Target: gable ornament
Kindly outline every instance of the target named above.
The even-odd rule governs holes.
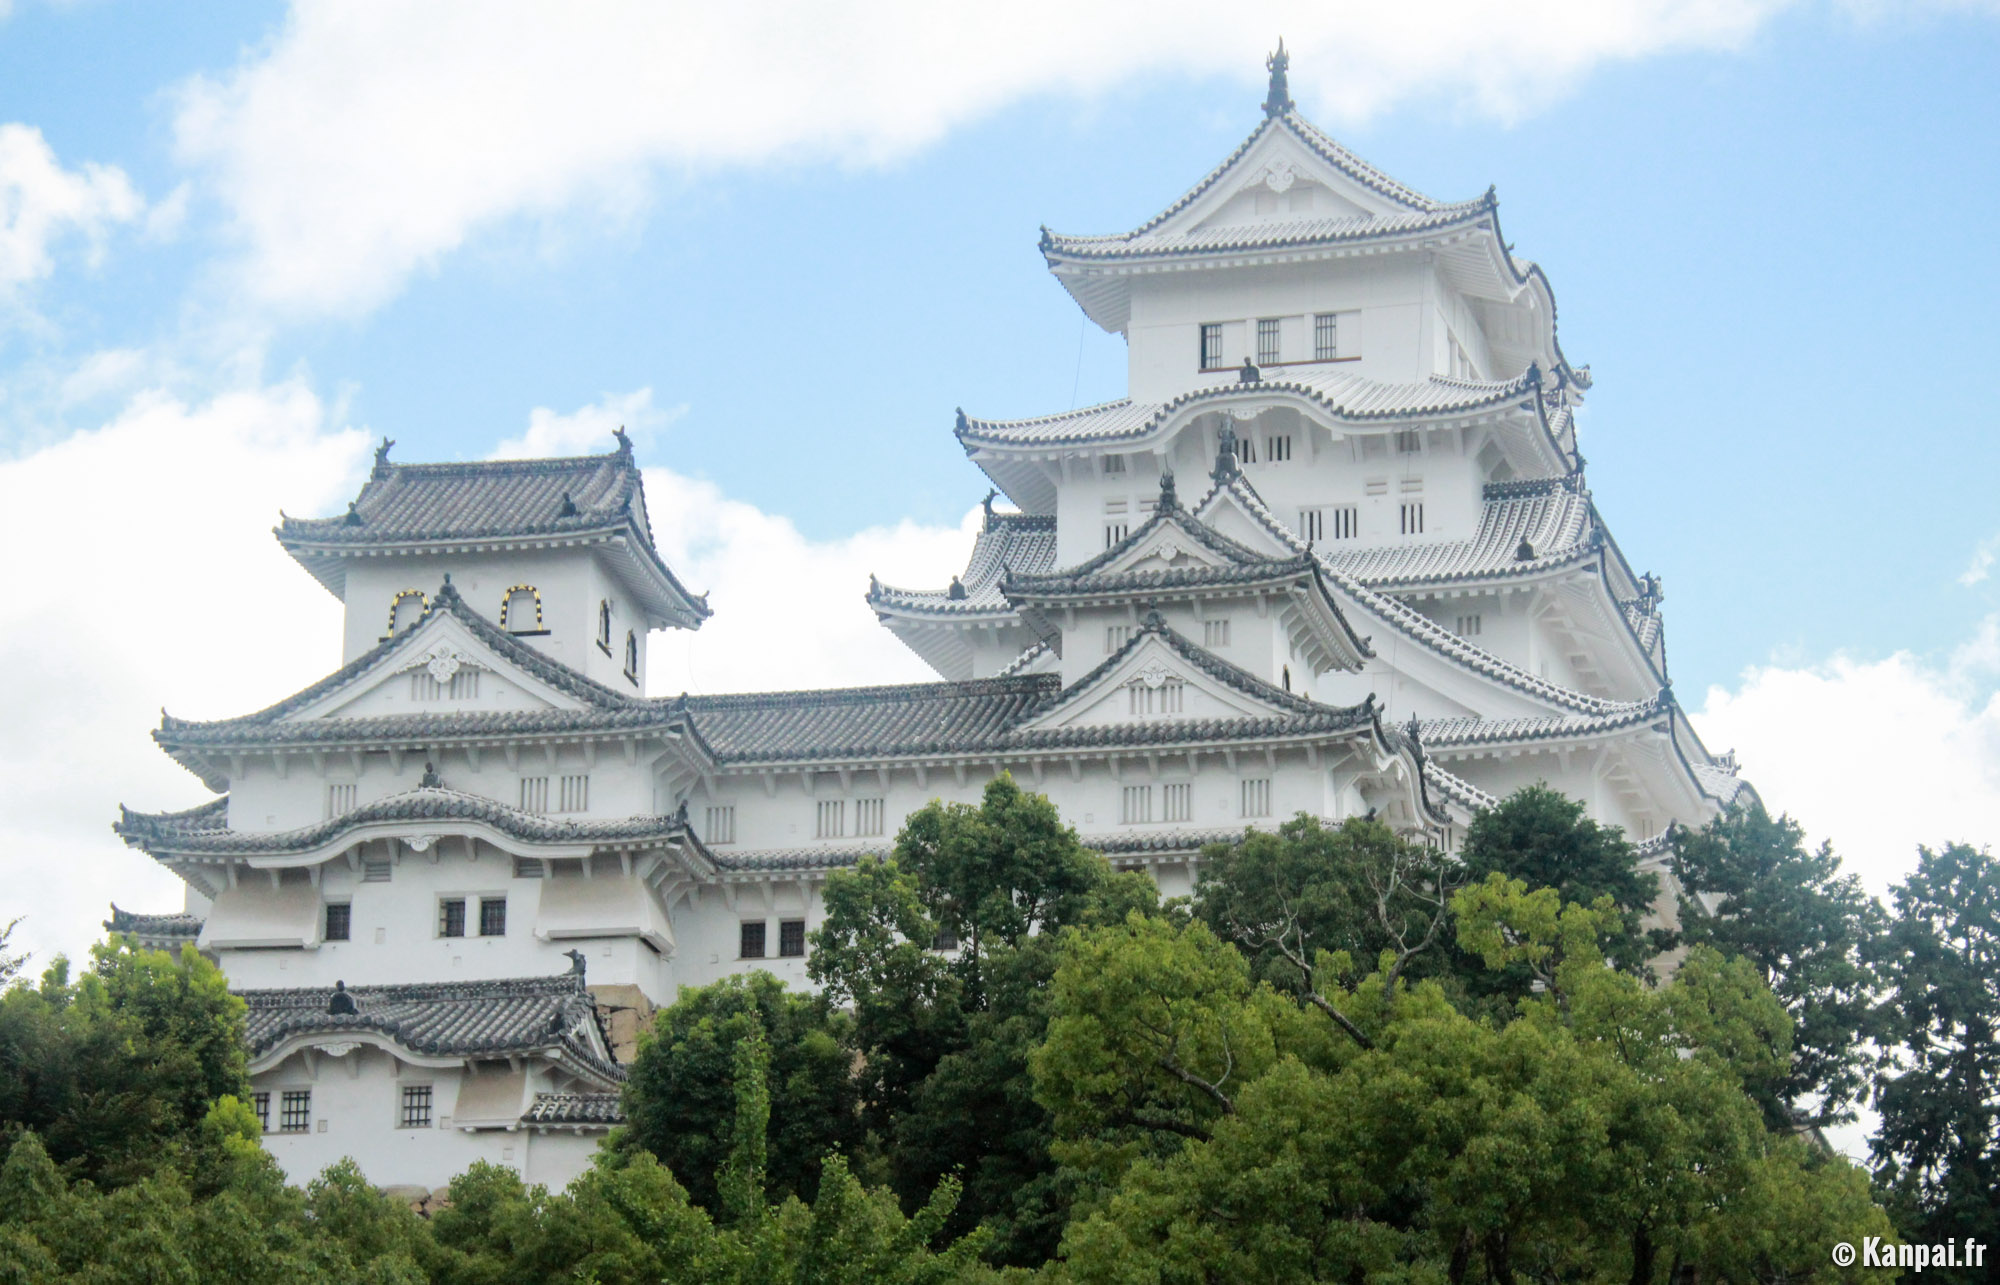
[[[1137,676],[1146,688],[1157,689],[1163,686],[1167,680],[1173,676],[1172,671],[1157,660],[1140,669]]]

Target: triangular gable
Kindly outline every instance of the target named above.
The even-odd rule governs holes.
[[[1294,557],[1305,548],[1302,542],[1285,538],[1275,531],[1262,511],[1261,501],[1245,477],[1237,474],[1214,489],[1196,505],[1192,517],[1218,534],[1266,559],[1282,559]]]
[[[529,671],[516,656],[503,655],[453,614],[432,612],[398,639],[403,643],[378,659],[377,663],[323,698],[293,711],[280,721],[301,722],[333,718],[366,718],[421,713],[464,713],[501,711],[580,710],[586,704]]]
[[[1182,721],[1285,718],[1324,712],[1324,708],[1278,689],[1186,640],[1154,613],[1126,645],[1059,696],[1055,702],[1021,725],[1020,730]]]

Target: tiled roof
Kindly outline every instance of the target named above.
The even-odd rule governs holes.
[[[625,1119],[618,1093],[537,1093],[528,1111],[521,1117],[522,1123],[532,1125],[591,1125],[608,1126],[623,1123]]]
[[[558,844],[666,839],[694,841],[684,822],[674,815],[651,815],[599,820],[560,820],[527,812],[486,797],[443,788],[427,787],[367,802],[346,813],[309,826],[269,832],[229,829],[220,810],[161,814],[138,813],[122,807],[114,830],[128,844],[150,852],[276,854],[312,851],[368,823],[402,821],[481,821],[522,841]]]
[[[1045,235],[1040,246],[1048,259],[1099,262],[1146,259],[1228,251],[1246,251],[1305,248],[1404,236],[1478,224],[1490,216],[1495,204],[1490,196],[1424,211],[1412,211],[1380,216],[1366,214],[1348,217],[1329,217],[1196,227],[1173,233],[1147,232],[1092,236]]]
[[[736,764],[962,751],[996,746],[1011,727],[1054,695],[1061,683],[1056,674],[908,685],[687,697],[687,707],[720,761]]]
[[[355,987],[348,990],[359,1010],[351,1015],[327,1012],[334,990],[326,987],[236,991],[247,1004],[246,1041],[255,1059],[295,1036],[375,1032],[422,1056],[492,1058],[554,1050],[607,1086],[622,1082],[627,1072],[608,1057],[610,1044],[582,975],[570,973],[547,977]]]
[[[1253,383],[1228,382],[1186,392],[1165,403],[1138,403],[1128,399],[1061,414],[1021,420],[988,420],[962,415],[955,432],[965,449],[1138,442],[1153,432],[1173,413],[1193,403],[1288,391],[1316,404],[1333,419],[1351,423],[1381,422],[1490,409],[1522,400],[1532,388],[1528,374],[1504,382],[1471,381],[1432,376],[1414,383],[1389,383],[1365,378],[1340,366],[1320,365],[1301,371],[1295,367]]]
[[[1565,714],[1531,718],[1491,719],[1477,717],[1425,720],[1421,724],[1423,744],[1428,751],[1533,741],[1565,740],[1635,727],[1665,715],[1665,693],[1651,700],[1625,703],[1620,707],[1594,714]]]
[[[1430,792],[1471,812],[1479,812],[1497,805],[1498,799],[1438,765],[1434,760],[1426,757],[1423,768],[1425,780]]]
[[[1350,549],[1338,543],[1319,549],[1328,563],[1370,587],[1392,589],[1459,581],[1507,578],[1550,570],[1585,559],[1595,552],[1595,527],[1589,495],[1573,477],[1487,485],[1478,529],[1470,539]]]
[[[1692,763],[1691,767],[1698,782],[1704,791],[1714,797],[1725,807],[1736,799],[1748,784],[1738,774],[1725,768],[1699,763]]]
[[[1039,641],[1024,649],[1016,658],[1001,669],[995,676],[1006,677],[1030,672],[1033,666],[1052,654],[1051,650],[1047,642]]]
[[[940,616],[1011,614],[1012,609],[997,588],[1004,571],[1010,568],[1017,573],[1038,573],[1054,567],[1057,529],[1053,516],[1000,513],[990,513],[976,540],[966,569],[959,579],[964,595],[955,599],[949,590],[906,590],[872,582],[867,602],[874,610]]]
[[[191,913],[147,914],[125,911],[112,902],[111,917],[102,923],[107,932],[132,935],[144,946],[151,947],[196,940],[205,920]]]

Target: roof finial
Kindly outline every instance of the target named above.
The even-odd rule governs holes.
[[[1227,483],[1239,475],[1239,470],[1236,452],[1237,436],[1232,424],[1226,422],[1218,434],[1218,448],[1215,466],[1211,473],[1212,480],[1219,486]]]
[[[1247,356],[1238,371],[1239,383],[1255,383],[1261,381],[1261,371],[1253,359]]]
[[[633,454],[633,443],[622,425],[614,430],[614,436],[618,443],[617,453],[629,461]]]
[[[358,1015],[358,1004],[353,996],[345,987],[344,980],[337,980],[334,991],[329,998],[326,1012],[331,1015]]]
[[[994,502],[999,493],[997,488],[990,488],[988,493],[982,502],[983,512],[983,519],[982,530],[990,529],[994,516]]]
[[[1164,632],[1167,626],[1164,616],[1155,608],[1150,608],[1143,618],[1142,625],[1145,630],[1155,632]]]
[[[388,438],[385,434],[375,452],[373,468],[373,474],[378,475],[385,471],[388,465],[388,456],[395,440]]]
[[[569,491],[563,491],[561,498],[561,502],[557,516],[562,517],[576,516],[579,511]]]
[[[1275,117],[1287,114],[1296,105],[1289,95],[1287,75],[1290,60],[1281,37],[1276,51],[1267,57],[1266,66],[1269,73],[1269,86],[1264,108],[1267,117]]]
[[[951,580],[947,595],[949,600],[957,601],[966,599],[968,594],[960,578],[955,574]]]
[[[432,789],[443,789],[443,782],[435,766],[434,762],[427,760],[419,784],[419,788]]]
[[[567,976],[583,977],[586,972],[586,957],[580,950],[572,948],[562,953],[572,961]]]
[[[1156,508],[1161,512],[1170,512],[1178,508],[1176,485],[1171,467],[1165,467],[1160,476],[1160,492]]]

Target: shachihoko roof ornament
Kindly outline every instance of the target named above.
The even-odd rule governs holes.
[[[1289,57],[1281,37],[1275,52],[1267,57],[1266,62],[1269,78],[1267,97],[1264,104],[1264,112],[1267,117],[1279,117],[1292,110],[1296,106],[1289,94],[1287,73],[1289,65]]]

